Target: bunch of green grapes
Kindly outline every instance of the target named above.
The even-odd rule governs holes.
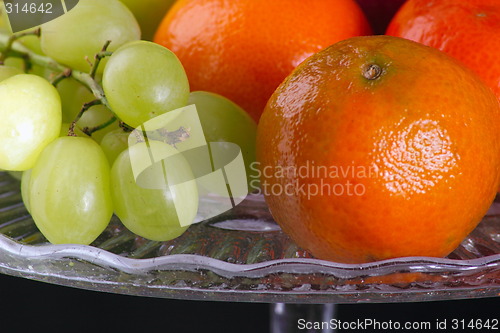
[[[105,229],[114,213],[129,230],[140,236],[151,240],[164,241],[180,236],[197,215],[198,203],[198,190],[195,182],[175,181],[181,179],[194,179],[190,165],[176,148],[177,139],[150,139],[142,134],[143,124],[151,119],[195,103],[206,140],[231,142],[240,145],[247,168],[255,159],[256,124],[244,110],[222,96],[206,92],[191,92],[184,68],[174,53],[164,47],[141,38],[140,28],[133,13],[120,0],[80,0],[77,6],[66,14],[41,26],[41,33],[15,35],[0,26],[0,159],[0,169],[10,172],[21,180],[22,199],[40,231],[52,244],[91,244]],[[144,167],[138,175],[132,160],[151,161],[150,151],[155,151],[155,163]],[[175,163],[165,162],[175,155]]]

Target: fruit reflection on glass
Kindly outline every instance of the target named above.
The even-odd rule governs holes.
[[[385,36],[352,38],[338,43],[309,58],[288,77],[270,99],[259,124],[257,140],[257,158],[260,163],[262,189],[274,217],[284,230],[300,245],[319,258],[348,263],[359,263],[405,256],[445,256],[455,249],[480,221],[494,199],[499,183],[500,157],[500,108],[495,95],[477,76],[456,60],[437,50],[405,39]]]
[[[268,99],[284,78],[302,61],[316,52],[336,42],[349,37],[370,34],[371,30],[365,16],[354,0],[317,0],[313,1],[291,0],[241,0],[235,1],[213,0],[179,0],[172,7],[159,27],[155,36],[154,41],[172,50],[179,58],[186,70],[193,91],[200,90],[214,92],[226,97],[240,106],[258,121]]]

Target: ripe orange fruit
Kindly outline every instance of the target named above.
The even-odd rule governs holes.
[[[357,37],[342,41],[314,55],[304,62],[283,82],[270,99],[260,121],[257,137],[257,160],[260,164],[261,188],[272,214],[284,231],[300,246],[308,250],[317,258],[349,263],[359,263],[406,256],[423,256],[442,257],[451,253],[476,226],[490,207],[499,184],[500,160],[500,104],[489,88],[472,72],[455,59],[433,48],[401,38],[386,36]]]
[[[371,33],[371,29],[363,13],[354,0],[240,0],[236,1],[216,0],[179,0],[167,14],[157,31],[154,41],[172,50],[180,59],[186,70],[192,90],[202,90],[218,93],[238,104],[258,121],[267,101],[276,88],[297,65],[309,56],[336,42],[349,37]]]
[[[447,0],[410,0],[405,3],[392,20],[385,34],[410,39],[439,49],[458,59],[478,74],[494,91],[498,98],[500,98],[500,44],[500,2],[496,0],[469,0],[465,1]]]

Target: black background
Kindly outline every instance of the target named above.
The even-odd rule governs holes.
[[[90,291],[44,283],[0,274],[0,333],[19,332],[152,332],[253,332],[269,332],[270,304],[187,301],[130,296]],[[447,319],[500,319],[500,297],[491,298],[413,303],[341,304],[337,306],[336,319],[344,321],[370,318],[380,321],[433,321]],[[481,330],[465,330],[477,333]]]

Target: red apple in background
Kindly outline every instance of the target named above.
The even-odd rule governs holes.
[[[372,26],[374,34],[384,34],[387,27],[390,21],[397,11],[406,0],[356,0],[365,13]]]

